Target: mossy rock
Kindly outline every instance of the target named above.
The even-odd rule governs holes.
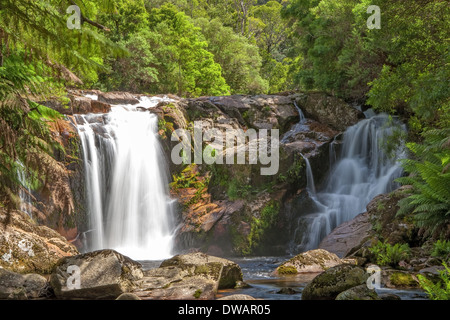
[[[336,298],[336,300],[381,300],[381,299],[378,295],[375,290],[371,289],[368,288],[366,284],[364,284],[349,289],[340,293]]]
[[[389,281],[392,286],[396,287],[407,288],[411,288],[418,287],[418,283],[416,279],[414,279],[413,275],[410,274],[405,272],[393,272],[389,277]]]
[[[297,269],[293,266],[284,266],[284,265],[277,268],[278,275],[294,275],[298,274],[298,273]]]
[[[305,288],[302,293],[302,300],[334,300],[341,293],[351,288],[367,283],[368,275],[363,268],[356,266],[347,264],[343,264],[328,269],[314,278]]]

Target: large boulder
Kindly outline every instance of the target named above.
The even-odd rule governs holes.
[[[242,272],[239,265],[229,260],[200,253],[190,253],[192,254],[179,255],[167,260],[163,261],[160,267],[146,271],[139,288],[134,293],[143,299],[174,300],[213,300],[218,289],[233,288],[242,280]]]
[[[0,299],[35,299],[47,297],[50,295],[48,283],[46,278],[40,275],[36,274],[20,274],[0,268]]]
[[[19,273],[29,273],[50,274],[53,267],[57,262],[61,258],[78,254],[77,249],[62,236],[57,232],[45,226],[37,226],[26,213],[18,211],[13,211],[7,212],[0,209],[0,267]]]
[[[334,300],[340,293],[357,286],[365,284],[368,278],[368,275],[363,268],[348,264],[343,264],[328,269],[314,278],[305,288],[302,293],[302,300]]]
[[[53,287],[56,297],[62,299],[114,299],[124,293],[133,291],[138,285],[138,281],[142,279],[143,275],[142,266],[138,263],[123,255],[113,250],[100,250],[71,257],[67,257],[60,260],[56,265],[50,279],[51,286]]]
[[[330,268],[344,263],[344,261],[342,260],[335,254],[322,249],[316,249],[299,254],[287,261],[283,263],[276,269],[275,274],[282,275],[290,275],[300,273],[319,273],[324,271]]]

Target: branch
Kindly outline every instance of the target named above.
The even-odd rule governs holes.
[[[80,17],[81,23],[87,22],[89,24],[99,29],[109,32],[111,30],[105,26],[102,25],[85,17],[81,12],[81,9],[80,11]],[[70,3],[73,5],[77,6],[77,5],[74,0],[70,0]]]

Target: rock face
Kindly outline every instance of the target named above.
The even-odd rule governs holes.
[[[57,261],[64,257],[78,254],[78,250],[57,232],[45,226],[35,226],[27,214],[17,211],[7,212],[0,209],[0,266],[11,271],[22,273],[30,273],[49,274]]]
[[[22,299],[35,299],[47,297],[50,293],[49,292],[49,288],[47,280],[43,276],[36,274],[20,274],[0,268],[0,299],[15,299],[13,300]]]
[[[135,289],[138,285],[138,281],[144,276],[140,264],[113,250],[101,250],[93,252],[65,258],[61,259],[56,265],[50,279],[50,282],[54,290],[56,297],[62,299],[115,299],[123,293],[129,292]],[[77,285],[77,279],[79,279],[79,283]]]
[[[370,221],[370,217],[368,213],[364,213],[359,215],[353,219],[340,225],[336,228],[320,243],[319,248],[324,249],[335,254],[341,258],[348,256],[362,247],[360,246],[373,236],[372,225]]]
[[[302,109],[306,116],[320,122],[320,123],[329,125],[335,129],[343,132],[348,127],[355,124],[360,120],[364,118],[364,115],[360,112],[352,107],[342,100],[319,92],[315,93],[312,92],[307,94],[300,94],[296,99],[298,105]]]
[[[292,258],[286,262],[282,264],[277,268],[275,273],[280,275],[285,274],[308,273],[319,273],[324,271],[332,267],[342,264],[344,262],[335,254],[322,249],[317,249],[302,253]]]
[[[201,253],[191,253],[193,254],[179,255],[167,260],[163,261],[160,267],[146,271],[144,277],[141,282],[140,288],[133,293],[144,299],[173,300],[213,300],[218,289],[233,288],[240,281],[242,281],[242,273],[240,267],[235,263],[226,259],[211,256]]]
[[[343,264],[328,269],[313,279],[305,288],[302,293],[302,300],[334,300],[340,293],[357,286],[365,284],[368,278],[368,275],[363,268],[356,266],[347,264]]]
[[[103,102],[110,104],[122,105],[123,104],[130,104],[134,105],[139,103],[139,100],[137,99],[131,94],[127,92],[109,92],[107,93],[99,93],[98,96],[98,101]]]

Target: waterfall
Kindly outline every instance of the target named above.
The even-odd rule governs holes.
[[[76,115],[78,132],[81,138],[86,177],[87,203],[90,219],[90,231],[89,250],[106,249],[114,249],[136,260],[154,260],[163,259],[171,256],[174,231],[172,217],[172,201],[169,197],[168,189],[167,170],[163,153],[158,138],[158,121],[157,116],[147,111],[138,111],[156,105],[161,99],[142,98],[140,105],[114,105],[108,114]]]
[[[327,180],[326,187],[317,193],[311,187],[314,183],[308,161],[306,162],[307,166],[308,191],[313,204],[312,208],[297,220],[297,226],[294,233],[293,242],[290,247],[296,252],[310,250],[318,247],[321,240],[337,226],[352,219],[357,215],[365,211],[367,205],[376,195],[392,191],[398,186],[393,181],[402,174],[402,169],[395,160],[388,157],[384,152],[382,146],[397,127],[389,123],[389,117],[385,115],[374,115],[345,130],[342,148],[339,158],[335,161]],[[399,150],[396,158],[403,158]],[[400,130],[406,130],[403,125]]]
[[[297,133],[308,129],[308,126],[305,124],[307,119],[302,111],[298,106],[295,100],[294,103],[299,115],[299,122],[294,125],[291,130],[288,131],[284,136],[281,141],[281,143],[285,143],[289,141],[290,138],[294,137]]]
[[[20,205],[20,211],[27,213],[32,219],[32,203],[31,192],[28,181],[27,180],[26,168],[20,160],[17,160],[16,163],[17,163],[17,167],[16,171],[17,175],[17,178],[20,183],[19,197],[21,202]]]

